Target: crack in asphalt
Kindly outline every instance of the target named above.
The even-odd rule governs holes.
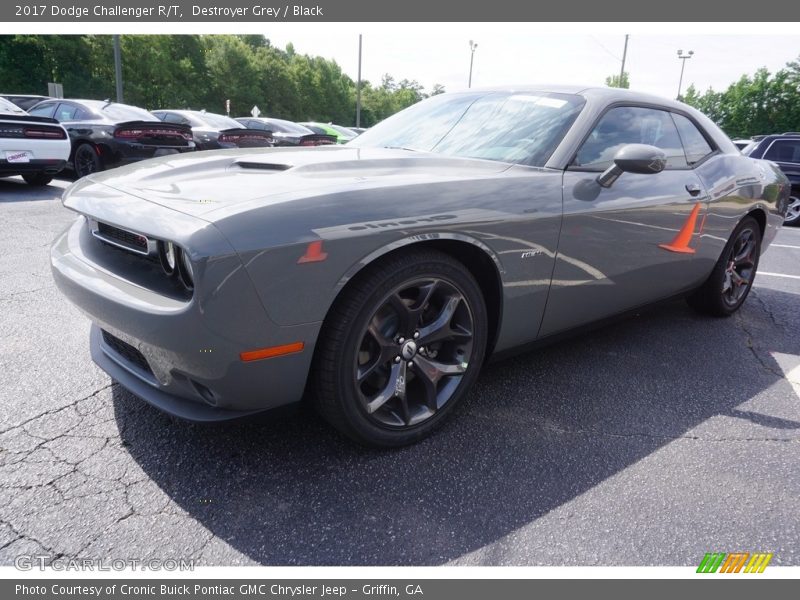
[[[746,336],[746,346],[750,352],[763,369],[778,378],[788,380],[784,373],[766,363],[765,359],[758,353],[755,345],[753,334],[745,323],[745,319],[740,315],[742,314],[738,312],[734,314],[734,321]]]
[[[8,300],[17,296],[39,292],[43,291],[51,288],[48,286],[44,286],[42,287],[30,290],[25,290],[11,293],[0,297],[0,301]]]
[[[94,391],[87,396],[75,400],[69,404],[53,408],[38,414],[8,428],[0,431],[0,436],[23,427],[29,423],[48,415],[54,415],[60,412],[74,407],[78,404],[94,397],[101,392],[119,384],[113,381],[108,384]]]
[[[162,516],[186,517],[186,513],[179,509],[169,497],[158,510],[147,509],[143,512],[137,508],[138,502],[130,496],[133,487],[150,480],[136,463],[124,463],[118,472],[107,478],[83,466],[108,449],[123,453],[125,448],[124,433],[118,430],[103,435],[75,434],[75,430],[86,426],[86,419],[93,417],[95,412],[81,408],[101,393],[118,384],[112,382],[66,405],[39,414],[4,430],[0,435],[7,435],[19,431],[36,443],[26,445],[25,450],[15,451],[0,447],[0,456],[13,457],[13,462],[0,462],[0,471],[5,470],[7,474],[1,478],[0,490],[12,490],[17,493],[34,490],[47,490],[54,495],[51,500],[39,506],[26,506],[24,513],[0,515],[0,526],[8,526],[13,538],[0,545],[0,551],[22,540],[30,540],[50,555],[52,560],[67,556],[78,558],[95,543],[128,519],[135,516]],[[78,549],[67,552],[46,543],[28,532],[23,532],[11,522],[16,518],[36,519],[38,515],[55,510],[67,502],[76,503],[88,498],[105,496],[119,493],[126,511],[99,527],[81,540]],[[48,435],[29,430],[36,421],[61,413],[73,407],[78,417],[77,422],[70,421],[64,431]],[[64,465],[64,469],[37,482],[19,484],[9,483],[9,474],[24,473],[28,464]],[[65,438],[76,440],[83,439],[102,439],[103,443],[86,455],[74,457],[57,454],[54,444]],[[193,554],[198,556],[216,536],[207,531],[207,537]],[[106,419],[92,420],[89,427],[96,427],[115,420],[111,417]],[[138,471],[131,473],[131,465]]]

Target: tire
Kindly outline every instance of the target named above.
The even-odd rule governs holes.
[[[713,316],[726,317],[736,312],[744,302],[751,289],[758,268],[761,246],[761,231],[758,222],[752,217],[748,216],[742,220],[733,232],[720,257],[707,281],[687,299],[688,303],[699,312]]]
[[[26,183],[32,186],[43,186],[47,185],[52,181],[53,177],[42,172],[37,173],[30,173],[21,175]]]
[[[475,382],[484,359],[488,329],[484,298],[474,278],[460,262],[438,251],[422,250],[391,257],[367,268],[335,302],[324,324],[315,356],[314,370],[316,407],[321,416],[346,435],[364,445],[387,448],[407,445],[421,440],[437,429]]]
[[[800,224],[800,192],[797,190],[793,190],[790,197],[784,222],[785,225],[796,225]]]
[[[94,146],[89,143],[82,143],[76,148],[73,159],[73,165],[75,173],[78,178],[84,177],[92,173],[102,171],[103,169],[103,163]]]

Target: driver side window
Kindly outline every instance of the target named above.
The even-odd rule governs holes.
[[[606,112],[595,127],[578,152],[571,166],[593,171],[603,171],[612,165],[614,157],[618,150],[628,144],[645,144],[657,147],[664,151],[667,157],[667,168],[687,168],[687,161],[677,129],[669,113],[665,111],[640,107],[616,107]]]

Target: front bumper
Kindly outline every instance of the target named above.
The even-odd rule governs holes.
[[[94,361],[125,388],[151,404],[177,417],[199,421],[225,420],[269,409],[300,400],[304,391],[320,323],[313,323],[281,328],[269,320],[246,272],[236,254],[207,258],[193,257],[196,277],[194,294],[188,299],[167,296],[112,270],[96,258],[103,244],[91,236],[82,216],[54,242],[51,251],[51,265],[55,281],[61,291],[92,320],[91,353]],[[239,356],[242,351],[297,342],[306,344],[302,352],[259,361],[243,362]],[[105,341],[101,330],[135,349],[146,361],[146,370]],[[162,217],[179,218],[175,212],[150,204],[151,223],[158,223]],[[220,235],[201,220],[198,224],[203,236]],[[181,214],[179,220],[189,219]]]

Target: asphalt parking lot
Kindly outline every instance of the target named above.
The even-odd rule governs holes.
[[[54,557],[189,558],[208,565],[271,564],[696,565],[707,551],[774,552],[773,564],[800,565],[800,228],[784,228],[762,262],[753,293],[736,317],[720,320],[698,317],[682,302],[671,303],[617,324],[486,368],[475,390],[444,429],[420,445],[397,451],[376,452],[355,447],[308,413],[288,414],[226,425],[196,426],[170,419],[124,391],[89,361],[88,321],[56,291],[49,272],[48,244],[73,216],[58,202],[65,180],[37,190],[15,178],[0,180],[0,404],[0,564],[12,564],[16,555],[42,554]]]

